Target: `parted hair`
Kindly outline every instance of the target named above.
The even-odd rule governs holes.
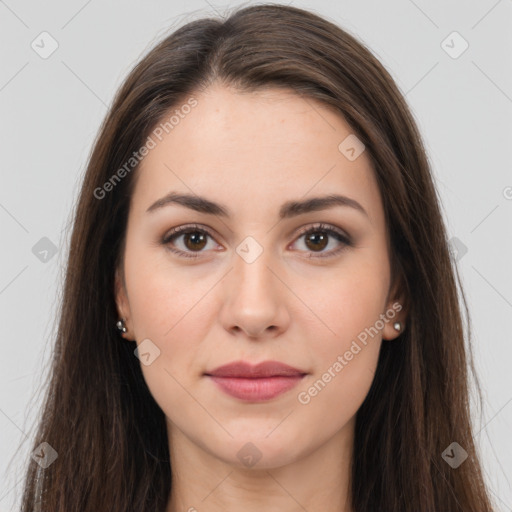
[[[248,92],[264,88],[281,88],[318,101],[339,113],[359,138],[372,162],[383,203],[390,244],[392,281],[405,295],[406,327],[393,342],[383,341],[372,386],[357,414],[350,480],[350,502],[354,512],[492,512],[475,444],[470,415],[470,376],[478,383],[472,359],[470,317],[447,235],[426,151],[411,111],[388,71],[364,44],[333,22],[310,11],[288,6],[265,4],[236,9],[227,17],[193,19],[154,45],[135,65],[117,92],[93,144],[77,200],[72,211],[73,220],[53,352],[33,446],[46,442],[58,452],[58,457],[46,470],[29,458],[24,483],[21,511],[82,512],[164,512],[173,486],[165,417],[146,386],[132,344],[121,341],[115,327],[117,319],[113,279],[123,254],[129,207],[137,174],[137,166],[99,200],[96,193],[146,140],[153,129],[181,102],[217,82]],[[457,469],[449,466],[441,454],[454,441],[469,455]]]

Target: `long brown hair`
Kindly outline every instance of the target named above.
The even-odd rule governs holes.
[[[468,320],[465,326],[458,296],[459,275],[451,253],[427,156],[413,116],[389,73],[360,41],[328,20],[296,7],[260,5],[236,10],[226,19],[200,19],[186,24],[161,41],[135,66],[118,92],[95,140],[76,207],[50,378],[33,447],[45,441],[59,453],[57,458],[46,470],[30,459],[25,478],[22,511],[38,509],[55,512],[164,511],[171,492],[171,475],[165,417],[146,386],[133,345],[121,340],[115,327],[118,318],[114,296],[114,274],[123,253],[128,211],[137,173],[137,164],[106,193],[97,193],[145,142],[153,129],[173,109],[217,80],[248,92],[265,87],[279,87],[322,102],[342,115],[365,146],[373,164],[383,202],[391,246],[392,277],[406,295],[406,328],[394,342],[383,342],[372,387],[357,414],[350,488],[354,512],[441,511],[488,512],[492,510],[475,447],[470,418],[468,368],[477,381],[472,361],[469,314],[462,288],[460,297]],[[468,453],[468,458],[455,469],[441,456],[453,441]]]

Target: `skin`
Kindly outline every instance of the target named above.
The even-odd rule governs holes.
[[[404,323],[404,311],[399,312],[355,355],[307,404],[299,403],[298,394],[308,390],[351,346],[357,336],[403,299],[393,295],[384,211],[368,152],[350,162],[337,147],[353,131],[341,116],[318,102],[276,88],[246,94],[216,83],[203,93],[194,95],[199,104],[143,158],[130,207],[123,267],[116,272],[116,298],[119,315],[126,323],[125,340],[151,340],[161,353],[150,365],[140,364],[150,391],[166,415],[173,480],[167,511],[279,511],[316,510],[349,512],[349,473],[356,413],[368,393],[375,371],[382,339],[393,340],[399,333],[392,327],[395,320]],[[266,360],[278,360],[308,373],[296,387],[264,403],[246,402],[225,394],[203,373],[237,359],[256,363]],[[361,203],[369,216],[345,205],[279,220],[278,212],[283,202],[333,194],[343,194]],[[233,213],[231,218],[197,212],[175,203],[148,213],[147,208],[170,191],[191,193],[225,205]],[[335,254],[344,244],[328,234],[328,243],[308,244],[298,228],[315,226],[320,221],[349,235],[354,243]],[[213,233],[201,244],[180,234],[165,246],[161,241],[172,228],[195,222]],[[264,251],[250,264],[235,251],[248,235],[254,238]],[[236,455],[250,441],[254,446],[244,448],[262,457],[251,467]],[[200,256],[195,259],[179,256],[169,251],[169,246]]]

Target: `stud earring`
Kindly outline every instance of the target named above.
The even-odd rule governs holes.
[[[117,323],[116,326],[118,330],[122,333],[126,333],[127,331],[127,329],[125,325],[124,319],[120,319]]]
[[[399,322],[395,322],[393,326],[396,331],[401,331],[402,327],[402,324]]]

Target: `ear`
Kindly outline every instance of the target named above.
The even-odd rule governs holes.
[[[131,314],[123,274],[121,269],[117,268],[115,272],[115,300],[119,318],[124,320],[127,331],[126,333],[120,332],[121,336],[127,339],[133,339],[131,325]]]
[[[408,314],[408,309],[407,296],[403,289],[401,279],[395,285],[388,296],[388,300],[384,314],[387,319],[382,334],[383,339],[388,340],[394,340],[405,331]],[[400,330],[396,330],[394,326],[398,321],[401,325]]]

